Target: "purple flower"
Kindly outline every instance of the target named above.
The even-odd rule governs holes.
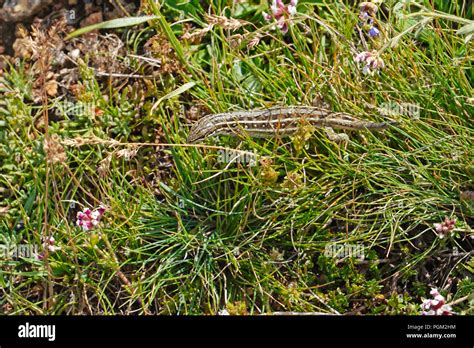
[[[375,3],[376,1],[370,2],[362,2],[359,6],[360,10],[359,15],[359,19],[362,21],[361,26],[369,29],[368,33],[372,38],[379,37],[380,33],[379,29],[373,25],[374,21],[378,8]]]
[[[274,20],[276,23],[276,27],[281,30],[283,34],[287,34],[289,22],[291,21],[291,17],[297,14],[296,5],[297,7],[298,0],[290,0],[290,3],[287,5],[284,4],[282,0],[273,0],[271,7],[271,14],[264,12],[262,14],[264,18],[267,22]],[[272,28],[275,29],[275,27]]]
[[[78,212],[77,215],[77,220],[76,222],[77,226],[82,227],[83,230],[88,231],[97,226],[100,221],[101,218],[105,211],[106,210],[104,206],[100,205],[98,208],[93,211],[92,212],[89,208],[85,208],[82,212]]]
[[[370,17],[368,12],[362,11],[361,11],[359,15],[359,18],[363,21],[367,20]]]
[[[380,31],[374,26],[372,26],[369,31],[369,35],[373,38],[378,37],[380,35]]]

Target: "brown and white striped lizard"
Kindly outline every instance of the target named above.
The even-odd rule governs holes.
[[[252,137],[279,137],[290,136],[294,134],[303,126],[309,126],[325,129],[331,140],[337,141],[337,137],[332,130],[332,128],[351,130],[357,130],[370,129],[375,130],[384,129],[397,122],[382,122],[378,123],[368,121],[360,120],[346,113],[340,112],[333,112],[323,108],[304,106],[286,106],[282,107],[273,107],[268,109],[245,111],[226,112],[222,113],[207,115],[196,122],[192,127],[188,137],[188,143],[194,143],[199,142],[216,135],[228,135],[237,136],[246,134]]]

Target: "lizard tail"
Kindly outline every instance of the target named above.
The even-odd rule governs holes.
[[[382,129],[387,128],[394,125],[398,125],[400,123],[396,121],[388,121],[386,122],[366,122],[368,123],[364,124],[364,128],[371,129]]]

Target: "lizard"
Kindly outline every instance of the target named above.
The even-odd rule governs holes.
[[[201,142],[207,138],[217,135],[228,135],[235,136],[247,134],[252,137],[279,137],[290,136],[296,133],[301,126],[307,125],[318,128],[324,128],[330,139],[337,142],[337,136],[331,128],[351,130],[360,130],[364,129],[379,130],[387,128],[392,124],[396,124],[396,122],[372,122],[358,119],[344,112],[334,112],[324,108],[305,106],[284,106],[258,110],[227,112],[207,115],[200,119],[191,128],[187,141],[191,143]]]

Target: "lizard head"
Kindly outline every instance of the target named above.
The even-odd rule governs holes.
[[[195,143],[199,142],[212,135],[213,134],[213,130],[212,123],[205,117],[198,121],[192,126],[188,136],[187,141],[189,143]]]

